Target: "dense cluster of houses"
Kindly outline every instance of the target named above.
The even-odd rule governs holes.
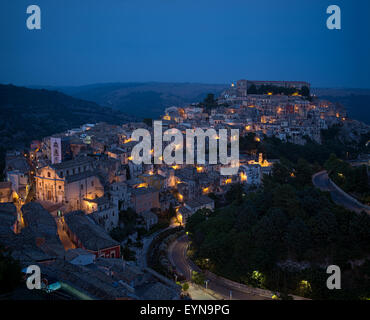
[[[114,126],[103,123],[81,127],[81,131],[76,130],[43,139],[39,150],[33,153],[33,159],[32,163],[35,167],[35,197],[37,201],[54,205],[53,209],[63,214],[78,210],[82,211],[109,232],[119,225],[119,212],[130,208],[143,218],[146,228],[152,227],[158,220],[157,215],[161,215],[172,206],[178,213],[178,220],[186,223],[186,218],[182,219],[181,213],[202,195],[204,206],[208,208],[214,208],[214,201],[206,195],[212,193],[218,195],[224,194],[232,183],[239,182],[252,185],[260,185],[263,173],[268,173],[272,165],[260,155],[259,159],[245,158],[240,159],[240,173],[235,176],[224,176],[220,174],[220,165],[216,164],[191,165],[183,164],[168,165],[164,163],[160,164],[137,164],[132,161],[131,150],[138,143],[131,140],[131,133],[137,128],[145,128],[152,132],[151,127],[143,123],[131,123],[120,126]],[[80,146],[76,149],[77,141],[77,136],[80,140]],[[52,157],[58,153],[58,162]]]
[[[151,269],[142,269],[120,258],[120,244],[110,238],[108,234],[82,211],[75,211],[67,214],[63,217],[68,223],[68,234],[79,247],[65,250],[58,231],[58,223],[53,217],[41,204],[34,202],[29,202],[22,207],[23,228],[17,231],[15,227],[17,220],[17,209],[13,203],[0,203],[0,244],[11,252],[12,257],[19,261],[23,269],[31,265],[36,265],[40,267],[42,275],[43,283],[58,283],[71,298],[80,299],[179,299],[181,291],[180,287],[152,271]]]
[[[308,98],[299,94],[299,88],[310,85],[304,82],[261,82],[255,81],[250,83],[260,85],[276,85],[287,88],[296,88],[297,92],[290,95],[278,95],[270,93],[264,94],[247,94],[248,80],[239,80],[228,89],[224,91],[217,100],[218,106],[206,112],[196,104],[183,108],[172,107],[167,109],[164,118],[170,127],[174,122],[186,128],[211,126],[217,129],[226,128],[237,128],[242,136],[254,131],[260,140],[265,135],[269,137],[274,137],[297,144],[306,144],[305,136],[319,143],[321,142],[321,130],[326,129],[336,123],[345,121],[347,117],[345,109],[338,105],[331,102]]]
[[[247,189],[261,184],[263,175],[271,173],[274,160],[264,159],[263,155],[240,155],[238,173],[228,176],[220,174],[221,164],[211,164],[207,161],[202,164],[138,164],[133,161],[132,150],[137,143],[131,137],[135,129],[144,128],[153,134],[153,125],[138,122],[119,125],[110,125],[105,123],[89,124],[33,142],[27,151],[9,151],[6,156],[5,181],[0,183],[0,202],[7,203],[0,206],[0,227],[5,230],[0,239],[2,243],[11,248],[24,265],[31,262],[44,263],[44,273],[58,273],[65,281],[80,282],[79,288],[92,288],[96,297],[138,297],[137,292],[149,293],[149,289],[152,277],[123,263],[121,259],[121,244],[110,237],[109,232],[123,225],[119,215],[130,209],[136,212],[143,227],[148,230],[158,223],[158,219],[171,209],[175,211],[178,224],[184,225],[192,214],[201,209],[215,210],[214,196],[224,196],[232,184],[241,183]],[[241,137],[253,131],[259,140],[266,135],[295,143],[303,144],[306,136],[316,141],[321,142],[320,130],[338,121],[344,121],[346,114],[328,102],[312,102],[297,94],[291,96],[279,95],[248,95],[245,90],[246,84],[241,80],[221,94],[215,107],[207,108],[199,104],[167,108],[161,120],[164,129],[178,128],[182,133],[189,129],[238,129]],[[178,296],[178,289],[161,283],[161,289],[170,299]],[[86,276],[84,281],[78,278],[79,271],[94,275],[95,283],[92,277]],[[92,263],[99,268],[87,268]],[[135,289],[147,285],[147,290]],[[9,202],[14,202],[16,206],[10,206]]]

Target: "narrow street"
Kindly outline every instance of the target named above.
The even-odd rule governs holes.
[[[68,251],[68,250],[76,248],[76,247],[72,241],[69,238],[66,232],[66,231],[63,230],[63,226],[62,221],[61,219],[55,218],[57,226],[57,230],[59,238],[62,243],[65,250]]]

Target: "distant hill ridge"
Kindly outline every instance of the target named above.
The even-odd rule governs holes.
[[[73,97],[56,90],[38,89],[34,89],[10,85],[4,85],[0,84],[0,106],[2,109],[10,106],[24,108],[28,109],[39,108],[39,111],[45,111],[44,108],[55,114],[61,113],[60,116],[67,117],[73,115],[76,113],[86,113],[83,115],[90,119],[95,119],[98,121],[106,121],[116,123],[120,123],[121,120],[126,121],[134,118],[111,108],[103,107],[94,102]],[[82,119],[74,118],[76,123]],[[67,116],[66,112],[70,112],[71,114]],[[50,110],[51,105],[54,109]]]
[[[118,110],[100,106],[96,103],[74,98],[57,91],[53,91],[42,89],[32,89],[10,85],[0,85],[0,171],[2,171],[1,165],[3,160],[4,153],[6,150],[28,146],[31,140],[39,139],[52,134],[62,132],[68,129],[87,123],[101,122],[101,121],[114,124],[120,124],[133,119]]]
[[[102,106],[107,106],[141,118],[158,118],[163,112],[165,108],[173,105],[182,106],[194,102],[198,102],[204,99],[208,93],[213,93],[217,96],[225,89],[229,87],[229,84],[180,83],[142,82],[129,82],[127,83],[107,83],[86,85],[73,87],[69,86],[56,88],[50,87],[44,87],[47,89],[56,89],[77,98],[92,101]],[[330,88],[312,88],[312,93],[322,98],[343,104],[347,110],[350,117],[370,124],[370,89]]]
[[[163,112],[165,108],[174,105],[179,106],[183,106],[190,103],[202,101],[209,93],[219,94],[230,85],[224,84],[181,83],[142,82],[144,83],[134,82],[128,83],[109,83],[72,87],[60,87],[55,89],[77,98],[93,101],[100,105],[114,108],[128,114],[143,118],[158,118]]]

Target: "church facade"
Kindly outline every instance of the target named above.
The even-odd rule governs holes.
[[[53,203],[66,205],[65,206],[68,211],[75,210],[86,210],[86,201],[83,199],[95,199],[104,196],[104,188],[92,166],[92,161],[89,159],[76,159],[64,162],[48,165],[39,169],[35,177],[36,187],[36,196],[37,200],[46,201]]]

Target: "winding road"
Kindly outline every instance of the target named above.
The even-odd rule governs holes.
[[[179,238],[173,242],[169,248],[168,256],[171,263],[175,266],[177,271],[185,276],[187,280],[191,280],[191,272],[194,271],[200,272],[201,270],[191,261],[187,258],[186,253],[188,245],[188,239],[186,235]],[[222,298],[226,300],[230,300],[230,291],[231,293],[231,298],[237,300],[271,300],[265,296],[261,296],[248,293],[242,291],[238,288],[222,281],[222,279],[215,279],[208,282],[208,288]]]
[[[358,212],[364,211],[370,214],[370,208],[360,203],[355,199],[341,190],[334,187],[331,182],[327,172],[326,171],[322,171],[312,176],[312,181],[315,187],[319,188],[320,190],[330,192],[333,201],[337,204],[343,206],[352,211]]]
[[[364,211],[370,214],[370,208],[360,203],[355,199],[340,189],[335,187],[331,182],[326,171],[322,171],[312,176],[312,181],[315,187],[319,188],[320,190],[330,192],[333,201],[337,204],[343,206],[352,211],[359,212]],[[200,268],[195,265],[191,260],[187,258],[188,239],[186,235],[174,241],[170,246],[168,252],[168,257],[171,263],[179,273],[183,274],[186,280],[191,280],[191,272],[194,271],[201,272]],[[232,299],[243,300],[267,300],[267,297],[245,292],[241,290],[236,286],[217,278],[208,282],[208,288],[225,300],[230,298],[230,291],[232,294]]]

